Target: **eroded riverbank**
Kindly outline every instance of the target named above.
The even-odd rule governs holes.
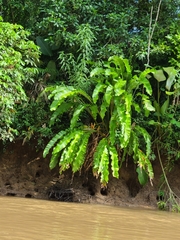
[[[42,151],[37,151],[33,143],[28,143],[23,146],[21,141],[9,145],[1,152],[0,161],[0,196],[13,196],[30,198],[45,199],[76,202],[85,203],[94,203],[118,206],[141,206],[153,208],[157,208],[159,181],[161,173],[161,169],[157,162],[154,166],[155,177],[153,181],[153,187],[149,183],[143,187],[138,183],[136,170],[130,159],[123,166],[120,173],[121,178],[119,179],[111,178],[108,185],[107,189],[102,189],[98,180],[93,177],[91,171],[88,173],[77,173],[73,176],[71,172],[67,172],[59,176],[58,169],[50,170],[48,166],[49,162],[48,158],[44,159],[42,156]],[[180,179],[179,174],[180,170],[180,166],[178,163],[168,176],[171,187],[176,194],[180,197],[180,191],[178,187],[180,184]]]

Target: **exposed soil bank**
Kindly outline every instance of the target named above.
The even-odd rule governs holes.
[[[99,181],[92,176],[91,172],[87,174],[81,174],[77,173],[73,177],[71,172],[67,172],[59,176],[58,168],[51,171],[49,168],[49,158],[44,159],[42,156],[42,151],[37,151],[34,145],[30,143],[26,143],[23,147],[21,141],[18,142],[7,145],[6,149],[1,149],[0,160],[0,195],[8,196],[29,197],[41,199],[47,199],[78,202],[85,203],[96,203],[123,206],[157,207],[157,199],[158,187],[161,171],[158,161],[155,161],[154,168],[155,177],[153,181],[153,186],[151,186],[149,182],[146,186],[142,187],[138,182],[134,164],[132,164],[130,160],[122,167],[120,174],[121,178],[119,179],[111,178],[107,189],[101,189]],[[176,164],[176,166],[168,176],[169,182],[173,191],[180,197],[180,164]]]

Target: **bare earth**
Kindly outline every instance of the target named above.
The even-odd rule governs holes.
[[[91,172],[87,173],[77,173],[73,176],[70,171],[60,175],[59,174],[58,168],[51,171],[49,168],[49,158],[44,159],[42,156],[42,151],[37,151],[33,143],[27,143],[23,146],[21,141],[7,145],[5,149],[1,148],[0,159],[0,196],[11,196],[35,198],[62,201],[72,201],[82,203],[101,204],[105,204],[119,206],[123,206],[157,208],[157,199],[160,176],[162,173],[157,159],[154,167],[155,177],[153,181],[153,187],[149,182],[146,186],[142,187],[138,182],[135,166],[130,159],[123,166],[120,173],[120,179],[116,179],[111,176],[107,189],[102,189],[98,179],[94,178]],[[180,174],[179,176],[180,168],[180,164],[176,164],[174,168],[168,176],[169,182],[172,189],[179,197],[180,195]]]

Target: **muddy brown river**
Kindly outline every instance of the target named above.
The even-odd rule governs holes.
[[[152,210],[129,208],[124,208],[100,205],[91,205],[72,203],[66,203],[51,201],[10,197],[0,197],[0,240],[4,240],[8,239],[15,240],[92,240],[120,240],[118,239],[127,240],[161,240],[175,240],[180,239],[180,215],[176,213],[171,213]]]

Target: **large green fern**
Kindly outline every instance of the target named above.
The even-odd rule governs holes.
[[[138,75],[133,75],[131,67],[127,59],[124,59],[113,55],[103,67],[94,69],[91,73],[91,80],[95,86],[92,96],[88,95],[85,91],[69,86],[48,87],[46,90],[50,92],[49,99],[53,99],[50,108],[53,112],[50,123],[54,124],[56,118],[61,116],[66,111],[71,112],[71,118],[69,128],[59,133],[49,142],[44,151],[44,158],[48,153],[52,147],[52,155],[50,163],[50,168],[55,167],[59,162],[61,172],[71,167],[73,172],[80,170],[85,160],[90,162],[92,166],[94,175],[98,177],[100,176],[100,180],[103,185],[107,184],[109,180],[109,171],[111,168],[113,177],[119,177],[119,169],[124,159],[126,154],[132,155],[137,166],[139,178],[140,182],[146,173],[152,180],[153,176],[152,166],[149,158],[151,151],[151,140],[149,135],[145,129],[137,125],[134,126],[132,122],[132,111],[142,112],[153,111],[154,109],[149,98],[152,92],[151,85],[146,77],[152,70],[147,69]],[[93,159],[88,159],[88,143],[94,138],[90,138],[91,135],[95,136],[98,140],[93,153]],[[88,126],[82,117],[84,113],[90,120]],[[119,147],[124,153],[121,160],[118,152]],[[142,92],[139,91],[141,85],[146,90]],[[141,101],[136,102],[136,97],[141,98]]]

